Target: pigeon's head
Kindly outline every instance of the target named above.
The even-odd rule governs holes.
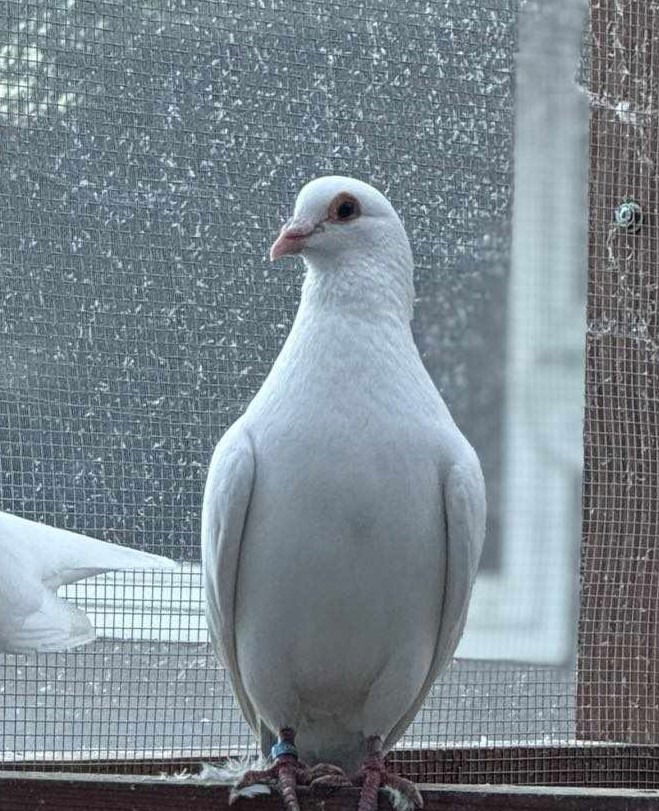
[[[351,264],[367,255],[377,260],[379,253],[386,254],[396,247],[411,260],[411,254],[404,228],[396,212],[385,196],[368,184],[352,178],[337,176],[328,176],[313,180],[303,187],[297,198],[293,215],[285,224],[269,252],[272,261],[286,255],[301,254],[310,266],[335,268],[347,261]]]

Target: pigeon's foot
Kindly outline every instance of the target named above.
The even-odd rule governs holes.
[[[410,781],[388,772],[385,767],[381,740],[378,736],[367,739],[367,753],[361,768],[356,777],[355,782],[362,787],[357,811],[376,811],[378,804],[378,789],[381,788],[386,792],[393,807],[397,811],[413,811],[417,808],[423,808],[423,799],[415,785]]]
[[[313,792],[320,794],[326,791],[330,792],[339,788],[354,785],[341,768],[332,764],[320,763],[308,769],[306,773],[306,778]]]
[[[279,732],[279,741],[273,746],[271,755],[274,761],[273,765],[267,769],[247,771],[232,789],[230,795],[229,804],[233,803],[239,796],[249,795],[251,787],[259,785],[275,785],[281,794],[285,811],[300,811],[296,790],[297,783],[308,784],[310,770],[299,761],[294,743],[294,733],[292,729],[286,728]]]

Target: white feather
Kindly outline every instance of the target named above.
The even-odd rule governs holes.
[[[264,758],[256,758],[247,755],[240,758],[232,758],[219,765],[203,763],[198,778],[199,780],[213,782],[232,786],[229,798],[230,805],[240,798],[250,798],[261,795],[271,794],[271,788],[265,784],[253,784],[236,790],[236,786],[248,771],[265,769],[273,764]]]
[[[242,788],[238,790],[232,789],[230,793],[229,804],[231,804],[239,798],[252,798],[261,795],[267,795],[271,793],[271,788],[265,784],[254,784]]]
[[[47,652],[65,650],[88,642],[95,638],[95,631],[85,612],[57,596],[57,588],[84,578],[115,570],[176,569],[177,564],[166,558],[99,540],[25,519],[0,511],[0,651],[17,653],[33,650]]]
[[[414,811],[415,807],[414,803],[409,800],[402,792],[389,786],[383,786],[382,789],[389,800],[391,805],[395,811]]]
[[[232,785],[238,783],[248,771],[268,769],[273,762],[262,757],[256,758],[251,755],[245,755],[239,758],[230,758],[220,764],[202,763],[198,779]]]

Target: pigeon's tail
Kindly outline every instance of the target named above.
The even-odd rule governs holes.
[[[94,628],[85,613],[56,595],[57,588],[91,576],[117,570],[173,570],[179,567],[170,559],[109,543],[0,512],[0,624],[0,650],[15,652],[34,650],[46,652],[64,650],[84,644],[95,638]]]
[[[57,557],[56,566],[49,571],[44,571],[44,583],[49,586],[59,586],[69,584],[81,579],[111,571],[124,570],[178,570],[178,565],[168,558],[91,538],[70,533],[73,537],[62,539],[62,546]]]
[[[2,649],[14,653],[37,651],[46,653],[67,650],[87,643],[95,639],[95,631],[89,619],[85,613],[71,604],[58,598],[51,592],[44,590],[44,598],[40,609],[30,614],[20,628],[13,628],[11,636]]]
[[[18,517],[8,513],[0,513],[0,547],[18,550],[30,561],[30,565],[44,584],[51,589],[88,577],[115,570],[131,570],[148,569],[171,570],[178,568],[175,562],[167,558],[99,540]]]

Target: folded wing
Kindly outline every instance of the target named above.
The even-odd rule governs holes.
[[[452,658],[462,635],[467,616],[470,598],[479,563],[485,534],[486,508],[485,486],[479,461],[472,449],[468,448],[461,460],[450,469],[441,494],[446,526],[447,562],[445,576],[442,615],[433,661],[426,680],[416,702],[390,733],[385,743],[387,748],[391,747],[404,732],[416,715],[433,683]]]
[[[210,465],[205,491],[202,518],[202,563],[206,605],[206,614],[210,636],[217,655],[229,673],[235,694],[246,720],[258,735],[258,719],[241,681],[237,660],[235,638],[235,597],[241,544],[252,491],[255,467],[253,450],[249,438],[237,422],[225,435],[217,447]]]

